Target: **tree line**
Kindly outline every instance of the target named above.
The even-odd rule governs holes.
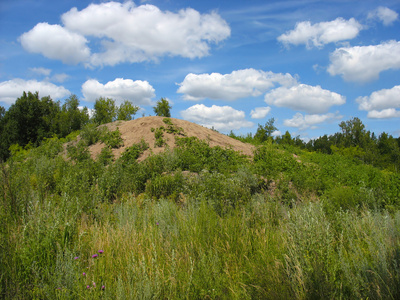
[[[6,160],[10,155],[10,147],[17,144],[22,147],[37,147],[43,139],[55,136],[63,138],[89,124],[99,125],[119,120],[132,120],[140,108],[127,100],[118,106],[113,99],[101,97],[96,100],[91,115],[87,107],[81,107],[79,100],[76,95],[72,95],[64,101],[63,105],[58,101],[54,101],[48,96],[40,98],[38,93],[24,92],[8,110],[0,106],[0,160]],[[245,136],[238,136],[231,132],[229,136],[248,143],[259,145],[268,142],[329,154],[339,154],[352,157],[366,163],[396,172],[400,170],[400,138],[395,138],[384,131],[378,136],[373,132],[366,130],[365,126],[359,118],[355,117],[339,124],[340,131],[332,135],[324,135],[318,138],[305,142],[298,136],[294,137],[287,131],[282,135],[273,137],[273,133],[277,130],[274,118],[269,119],[264,125],[259,124],[255,134],[249,133]],[[159,116],[170,117],[171,106],[166,99],[161,98],[153,108],[155,115]]]
[[[382,133],[378,136],[373,132],[366,130],[365,126],[359,118],[355,117],[346,121],[342,121],[339,125],[340,131],[332,135],[326,135],[305,142],[298,136],[294,137],[287,131],[282,135],[274,137],[273,132],[277,130],[274,118],[269,119],[265,125],[258,124],[258,128],[254,136],[250,133],[245,136],[237,136],[232,132],[228,135],[239,140],[257,145],[269,142],[287,146],[292,146],[307,150],[328,154],[338,154],[350,157],[383,169],[387,169],[396,172],[400,171],[400,138],[395,138],[391,135],[385,132]]]
[[[10,155],[10,146],[17,144],[22,147],[35,147],[39,145],[43,139],[55,136],[62,138],[66,137],[70,134],[81,129],[89,123],[98,125],[120,120],[132,120],[140,107],[132,105],[128,99],[118,106],[113,99],[101,97],[96,100],[92,114],[90,114],[88,107],[80,107],[80,102],[76,95],[72,95],[62,104],[58,101],[54,101],[48,96],[39,98],[39,93],[23,92],[22,96],[17,99],[7,110],[0,105],[0,160],[6,160]],[[171,107],[166,99],[161,98],[153,109],[156,115],[170,117],[170,111]]]

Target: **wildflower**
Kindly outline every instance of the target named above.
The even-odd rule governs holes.
[[[99,250],[97,251],[101,254],[105,252],[103,250]]]
[[[96,287],[96,283],[94,281],[93,283],[92,281],[93,287]]]
[[[91,256],[93,257],[91,258],[95,258],[98,257],[98,256],[99,255],[95,254]]]
[[[105,286],[103,284],[101,288],[103,291],[105,288]]]
[[[156,222],[156,225],[159,226],[159,222]]]
[[[84,272],[81,274],[84,276],[86,276],[86,273]]]
[[[79,257],[74,257],[74,261],[75,260],[79,259]]]
[[[86,288],[89,289],[90,289],[90,286],[88,284]]]

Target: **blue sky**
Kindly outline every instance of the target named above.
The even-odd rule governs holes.
[[[0,2],[0,105],[8,108],[25,91],[38,91],[41,97],[50,95],[53,100],[63,101],[72,94],[77,95],[82,105],[91,108],[98,97],[111,97],[118,103],[128,100],[142,108],[136,117],[154,115],[152,107],[162,96],[172,103],[172,117],[184,119],[228,133],[232,130],[237,134],[255,133],[258,124],[264,124],[272,117],[281,134],[287,130],[293,135],[307,140],[339,131],[339,122],[359,117],[369,130],[379,134],[384,131],[397,137],[400,133],[400,6],[399,0],[327,1],[263,1],[257,0],[237,1],[205,0],[201,1],[183,0],[116,1],[54,0],[6,0]]]

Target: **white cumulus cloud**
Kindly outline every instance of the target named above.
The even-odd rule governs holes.
[[[29,52],[41,54],[48,58],[61,60],[63,63],[70,64],[76,64],[87,60],[90,55],[90,50],[87,45],[88,41],[85,37],[75,32],[72,32],[59,25],[51,25],[47,23],[39,23],[34,28],[20,36],[20,41],[23,48]]]
[[[377,9],[373,11],[368,14],[368,18],[373,19],[378,19],[386,26],[392,25],[394,21],[396,21],[398,18],[398,13],[386,7],[378,7]]]
[[[17,99],[17,98],[21,97],[23,92],[33,92],[31,93],[39,92],[39,97],[50,96],[54,100],[63,98],[70,95],[72,93],[62,86],[58,86],[52,83],[44,81],[29,80],[25,80],[16,78],[8,81],[0,82],[0,102],[3,102],[9,105],[13,104]]]
[[[289,74],[285,74],[269,72],[265,72],[260,70],[250,69],[236,70],[229,74],[212,73],[210,74],[199,74],[199,75],[191,73],[186,76],[183,82],[179,84],[179,88],[177,92],[184,94],[184,99],[189,100],[201,100],[206,98],[218,100],[235,100],[247,97],[256,97],[262,95],[263,93],[277,84],[285,86],[290,86],[297,83],[296,79]]]
[[[87,80],[82,86],[82,93],[84,96],[85,101],[93,102],[100,97],[111,98],[115,100],[119,104],[126,100],[130,101],[135,105],[151,105],[151,100],[155,95],[155,91],[153,87],[146,81],[138,80],[134,81],[130,79],[117,78],[113,81],[110,81],[105,84],[103,84],[98,81],[94,79]]]
[[[315,47],[322,47],[326,44],[333,43],[345,40],[349,40],[355,38],[363,27],[363,26],[353,18],[346,20],[342,18],[338,18],[332,21],[316,23],[315,25],[308,21],[297,23],[294,29],[278,37],[278,41],[282,42],[286,47],[290,44],[296,45],[305,44],[308,48]]]
[[[362,110],[368,111],[368,118],[392,118],[400,116],[400,111],[395,109],[400,108],[400,84],[390,89],[384,89],[377,91],[373,92],[370,96],[360,97],[355,100],[359,103],[359,109]]]
[[[374,110],[368,112],[367,117],[373,119],[381,119],[396,118],[400,118],[400,111],[393,108],[388,108],[390,109],[385,109],[380,111]]]
[[[284,120],[284,126],[299,128],[299,130],[304,130],[309,128],[314,129],[316,129],[318,124],[320,124],[325,122],[329,122],[343,118],[337,113],[318,114],[304,115],[300,113],[296,113],[293,117],[292,119],[288,119]]]
[[[261,119],[266,117],[271,110],[271,107],[257,107],[253,110],[251,110],[251,118],[254,119]]]
[[[304,84],[300,84],[289,88],[285,87],[280,87],[271,91],[265,95],[265,102],[270,105],[274,105],[280,107],[286,107],[295,110],[304,111],[311,114],[318,114],[327,112],[331,106],[344,104],[346,100],[345,97],[337,93],[323,89],[319,86],[312,86]]]
[[[127,62],[131,63],[157,59],[163,56],[180,56],[190,58],[196,58],[205,56],[209,54],[211,44],[217,44],[230,36],[230,27],[215,11],[204,15],[191,8],[183,9],[177,12],[163,11],[153,5],[148,4],[136,6],[132,0],[121,3],[111,1],[97,4],[92,4],[81,10],[73,8],[61,16],[62,25],[50,25],[46,23],[39,23],[31,30],[20,37],[21,44],[28,51],[41,54],[49,58],[62,60],[63,62],[72,64],[81,62],[91,67],[117,64]],[[100,49],[90,48],[93,38]]]
[[[400,108],[400,85],[394,87],[391,89],[384,89],[377,91],[373,92],[370,96],[362,97],[357,98],[357,103],[359,103],[359,110],[380,110],[390,108]]]
[[[227,132],[245,127],[251,127],[255,124],[246,120],[245,119],[245,112],[237,110],[229,106],[220,106],[212,105],[210,108],[202,104],[197,104],[192,106],[187,109],[180,112],[183,119],[194,122],[201,125],[209,128],[213,128],[219,131]]]
[[[330,56],[331,63],[328,68],[329,75],[341,75],[345,81],[350,81],[365,82],[378,79],[380,72],[387,70],[400,68],[400,42],[392,40],[378,45],[347,47],[337,48]]]

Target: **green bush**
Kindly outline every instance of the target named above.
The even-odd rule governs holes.
[[[90,152],[87,145],[85,141],[81,140],[75,145],[71,144],[70,143],[67,147],[67,157],[71,159],[80,162],[90,159]]]
[[[181,172],[176,172],[170,175],[159,175],[149,180],[146,184],[145,192],[149,197],[157,199],[164,198],[170,198],[177,201],[179,194],[183,191],[184,180],[183,176]]]
[[[124,143],[120,132],[118,128],[114,131],[110,131],[106,130],[101,134],[100,139],[103,143],[105,143],[108,147],[113,148],[119,148],[125,145],[124,144]]]
[[[85,141],[88,146],[95,144],[100,140],[102,133],[103,130],[106,130],[106,127],[100,127],[104,129],[98,129],[96,124],[92,123],[89,123],[83,127],[80,133],[80,136],[83,141]]]
[[[114,156],[112,151],[110,147],[107,146],[102,148],[100,153],[97,158],[97,161],[101,164],[106,166],[113,162],[114,158]]]
[[[149,148],[149,145],[142,139],[140,143],[134,144],[130,147],[126,148],[126,149],[122,154],[120,159],[122,160],[124,164],[129,164],[135,162],[143,152]]]

